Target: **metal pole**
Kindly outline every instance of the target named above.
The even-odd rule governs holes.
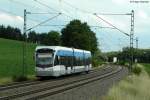
[[[137,64],[138,60],[138,38],[136,37],[135,41],[136,39],[136,57],[135,61]]]
[[[25,63],[26,59],[26,15],[27,13],[25,8],[24,10],[24,22],[23,35],[23,60],[22,71],[22,75],[25,76],[25,72],[26,62]]]
[[[138,49],[138,38],[136,36],[136,49]]]
[[[131,13],[131,25],[130,38],[130,70],[132,70],[133,62],[133,52],[134,54],[133,49],[134,51],[133,45],[134,31],[134,10],[132,10]]]

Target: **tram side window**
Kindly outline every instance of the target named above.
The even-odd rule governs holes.
[[[65,57],[64,56],[60,56],[60,65],[65,65],[66,61],[65,62]]]
[[[75,56],[74,59],[74,66],[83,66],[84,64],[84,60],[82,56],[78,57],[80,56]]]
[[[59,65],[59,60],[57,55],[55,58],[54,65],[56,65],[54,66]]]
[[[91,64],[91,58],[89,57],[85,57],[85,65],[87,65]]]
[[[80,66],[80,58],[76,56],[75,58],[75,62],[74,60],[75,63],[75,66]]]
[[[68,62],[68,66],[72,66],[73,64],[73,57],[72,56],[68,56],[68,60],[67,58]]]
[[[87,58],[87,65],[91,64],[90,63],[90,58]]]
[[[74,55],[73,60],[73,66],[76,66],[77,65],[76,61],[76,57]]]
[[[74,59],[70,56],[60,56],[60,65],[71,66],[72,66],[73,60]]]

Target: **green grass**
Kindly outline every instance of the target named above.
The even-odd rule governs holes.
[[[138,64],[137,66],[138,66],[142,68],[142,72],[139,76],[137,75],[132,74],[132,75],[129,76],[125,79],[120,82],[116,85],[115,85],[110,89],[108,93],[103,99],[104,100],[150,100],[150,78],[146,71],[145,72],[145,67],[142,65]]]
[[[23,51],[22,48],[22,42],[13,40],[5,39],[0,38],[0,78],[8,77],[17,76],[22,74],[22,63],[23,59],[21,58],[23,58],[22,51]],[[26,71],[28,75],[33,75],[35,73],[34,70],[35,65],[34,62],[33,55],[34,57],[34,52],[36,45],[34,44],[28,43],[27,46],[26,53],[27,57],[26,55],[27,61],[26,59],[27,66],[26,64],[27,71]]]
[[[144,63],[146,64],[142,64],[144,67],[147,73],[150,75],[150,64],[146,63],[148,64]]]

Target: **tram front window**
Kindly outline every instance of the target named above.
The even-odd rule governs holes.
[[[38,57],[37,60],[37,64],[44,65],[51,65],[53,62],[53,58],[52,57],[48,57],[44,56],[46,57]],[[42,56],[43,56],[43,55],[42,54]]]
[[[37,53],[36,58],[36,66],[39,67],[52,67],[53,63],[53,53]]]

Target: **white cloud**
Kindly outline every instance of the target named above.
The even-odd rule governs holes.
[[[147,13],[147,12],[140,9],[140,10],[137,11],[137,13],[135,13],[135,26],[136,32],[142,33],[141,34],[141,35],[145,34],[149,34],[149,31],[148,33],[150,24],[149,22],[150,18]],[[139,33],[139,35],[140,35],[140,34]]]
[[[1,18],[0,22],[3,24],[8,23],[14,23],[12,22],[17,21],[17,23],[22,23],[23,22],[23,18],[19,16],[15,16],[4,13],[0,12],[0,20]]]
[[[22,17],[20,16],[15,16],[16,20],[18,20],[22,22],[24,21]]]
[[[1,12],[0,17],[1,21],[13,21],[13,18],[9,15],[2,13]]]
[[[147,13],[142,10],[140,10],[137,12],[137,16],[145,20],[149,17],[148,16]]]

